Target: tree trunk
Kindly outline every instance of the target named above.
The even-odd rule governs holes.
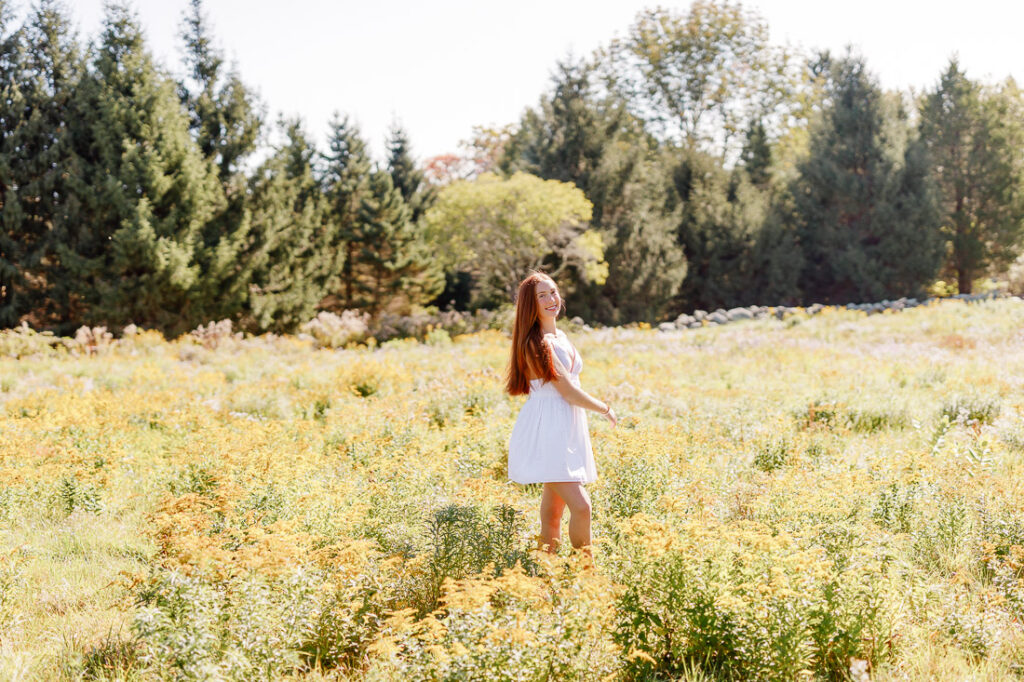
[[[958,293],[964,294],[968,294],[972,293],[972,281],[971,272],[966,268],[957,268],[958,284]]]

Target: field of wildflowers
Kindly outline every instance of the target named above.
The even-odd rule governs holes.
[[[143,330],[116,341],[100,334],[67,346],[23,331],[0,338],[0,471],[0,679],[611,680],[666,679],[996,679],[1024,674],[1024,302],[1004,299],[975,304],[942,302],[892,315],[840,310],[674,332],[637,328],[569,332],[586,360],[585,388],[616,405],[620,427],[590,420],[600,480],[590,487],[594,505],[594,565],[565,550],[555,558],[534,552],[539,488],[506,481],[506,442],[521,401],[501,393],[507,338],[498,330],[453,337],[444,333],[334,350],[294,337],[186,336],[170,342]]]

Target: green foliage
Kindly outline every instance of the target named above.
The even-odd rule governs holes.
[[[543,97],[536,108],[527,110],[505,148],[501,164],[504,171],[524,171],[545,179],[574,183],[593,205],[593,229],[602,237],[609,272],[604,280],[591,282],[575,270],[565,287],[572,313],[609,324],[661,318],[686,273],[686,262],[672,235],[679,217],[665,202],[667,183],[660,159],[647,138],[642,134],[640,122],[628,113],[624,101],[612,94],[599,96],[594,63],[566,61],[558,63],[551,93]]]
[[[236,234],[209,235],[204,231],[224,205],[223,191],[214,169],[202,158],[188,132],[188,121],[175,94],[173,83],[161,73],[146,49],[140,27],[128,7],[112,5],[107,10],[103,31],[90,69],[77,88],[71,127],[76,147],[90,152],[77,179],[82,185],[75,191],[83,210],[58,247],[58,253],[75,296],[82,304],[81,319],[89,324],[127,325],[130,321],[174,336],[214,317],[222,306],[233,307],[237,292],[222,291],[217,299],[194,295],[224,278],[224,268],[232,268],[240,243]]]
[[[695,670],[718,679],[793,679],[808,672],[833,679],[848,673],[851,657],[878,662],[886,657],[887,616],[881,591],[862,567],[833,568],[829,581],[795,591],[769,588],[758,593],[745,579],[758,580],[758,559],[739,553],[696,560],[682,552],[671,552],[644,566],[619,599],[616,640],[628,654],[626,676],[633,679],[672,677]]]
[[[335,287],[341,268],[340,257],[334,250],[338,240],[336,224],[329,220],[312,168],[317,153],[298,121],[280,121],[287,142],[259,167],[250,181],[250,234],[241,262],[250,284],[247,303],[248,323],[255,331],[293,331],[315,316],[318,304]]]
[[[603,260],[604,246],[600,236],[586,229],[593,207],[578,188],[553,180],[546,181],[520,171],[507,180],[492,174],[485,174],[473,180],[453,183],[442,190],[435,205],[426,215],[426,237],[438,254],[444,254],[448,267],[467,268],[476,276],[482,298],[501,296],[506,299],[511,298],[515,286],[529,270],[544,267],[555,277],[570,264],[576,266],[586,280],[601,281],[607,276],[607,263]]]
[[[614,470],[607,476],[609,480],[604,493],[598,497],[599,501],[598,508],[606,511],[614,518],[628,518],[639,513],[654,513],[659,496],[655,492],[662,488],[669,474],[667,465],[642,459],[637,459]]]
[[[140,661],[162,676],[180,679],[260,679],[275,678],[297,670],[302,660],[299,644],[312,632],[321,606],[315,595],[315,576],[301,570],[278,581],[269,581],[256,575],[220,582],[207,580],[202,577],[165,573],[155,575],[140,593],[133,629],[141,644]]]
[[[738,3],[701,1],[692,4],[685,14],[664,7],[641,11],[624,39],[612,41],[609,79],[649,128],[668,138],[679,137],[687,149],[714,149],[722,158],[733,151],[738,138],[749,121],[770,112],[777,115],[784,111],[796,86],[791,57],[786,51],[768,43],[768,26],[761,17]]]
[[[829,75],[825,107],[811,134],[809,157],[801,163],[793,188],[798,235],[805,259],[799,282],[805,300],[838,303],[879,300],[920,293],[936,276],[942,257],[942,240],[937,228],[936,209],[923,150],[917,141],[901,142],[906,136],[905,115],[886,102],[874,78],[868,73],[862,59],[852,55],[834,60],[825,54],[819,67]]]
[[[920,493],[919,486],[914,484],[902,485],[897,482],[892,482],[889,486],[879,491],[872,510],[872,519],[881,526],[893,532],[900,533],[909,533],[914,529],[917,513],[915,501]]]
[[[328,139],[328,150],[323,155],[323,167],[319,176],[320,187],[328,206],[329,218],[337,227],[337,237],[333,247],[339,250],[341,273],[340,287],[333,307],[337,309],[354,309],[363,307],[364,287],[358,272],[358,257],[360,244],[363,240],[359,211],[363,198],[368,195],[371,166],[365,144],[357,125],[346,118],[335,114],[331,121]]]
[[[702,152],[683,152],[683,159],[674,172],[675,189],[682,204],[682,217],[677,230],[678,240],[686,256],[688,268],[678,296],[684,307],[710,309],[792,300],[797,296],[797,279],[803,260],[795,235],[779,222],[774,205],[775,199],[771,188],[762,188],[752,183],[746,171],[726,172],[717,160]]]
[[[0,326],[12,327],[28,317],[37,327],[61,323],[70,313],[66,274],[62,272],[54,253],[76,221],[73,176],[81,164],[80,150],[75,149],[67,119],[72,116],[73,99],[86,65],[65,8],[55,0],[43,0],[34,9],[23,27],[11,31],[11,6],[6,2],[0,9],[0,170]]]
[[[429,556],[422,593],[416,598],[420,615],[431,612],[439,605],[444,582],[449,579],[459,579],[487,571],[496,576],[517,565],[532,571],[535,565],[522,538],[525,523],[520,512],[506,505],[496,506],[488,518],[475,506],[450,505],[435,511],[427,524]]]
[[[1024,233],[1024,165],[1015,152],[1024,142],[1024,126],[1013,112],[1021,110],[1021,92],[1011,81],[998,88],[985,88],[965,75],[956,59],[952,59],[935,89],[926,95],[921,106],[920,135],[928,151],[932,174],[938,187],[944,235],[951,248],[945,270],[956,275],[959,293],[971,293],[974,279],[990,268],[1003,269],[1019,255],[1021,237]]]
[[[782,468],[790,463],[792,455],[791,450],[791,446],[787,440],[773,440],[762,445],[755,455],[752,462],[754,467],[766,473],[770,473]]]
[[[436,188],[426,183],[423,171],[418,168],[412,156],[410,139],[402,127],[396,123],[392,127],[387,145],[388,151],[387,168],[394,186],[399,192],[411,211],[410,221],[417,223],[434,202],[437,192]]]
[[[65,476],[59,480],[55,494],[55,501],[58,511],[66,516],[80,509],[87,512],[96,512],[102,510],[102,505],[99,492],[93,484],[79,482],[74,476]]]
[[[939,414],[940,419],[944,418],[953,423],[970,424],[991,424],[999,414],[1001,409],[1000,403],[997,399],[972,396],[959,396],[943,405]]]

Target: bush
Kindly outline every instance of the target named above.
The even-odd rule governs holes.
[[[754,467],[766,473],[770,473],[784,467],[790,462],[791,456],[791,448],[789,442],[785,440],[776,440],[763,444],[754,457],[753,462]]]
[[[626,580],[626,589],[617,602],[616,641],[626,654],[626,679],[670,679],[695,672],[723,679],[799,679],[810,673],[819,678],[844,679],[853,658],[867,660],[874,666],[888,656],[892,617],[882,607],[888,602],[884,568],[880,564],[849,561],[826,562],[823,547],[800,547],[794,540],[753,525],[742,531],[701,527],[681,536],[647,521],[637,524],[640,564]],[[652,557],[649,548],[664,545],[665,533],[677,537],[672,548]]]
[[[317,348],[344,348],[350,344],[364,341],[368,334],[369,314],[351,310],[345,310],[339,315],[329,312],[321,312],[312,320],[299,327],[302,332],[311,336]]]
[[[189,337],[197,342],[205,348],[209,350],[214,350],[228,342],[241,340],[243,336],[241,332],[235,333],[232,332],[232,323],[230,319],[225,319],[218,322],[210,322],[206,325],[201,325],[189,333]]]
[[[458,579],[488,571],[496,575],[518,564],[529,570],[534,570],[535,564],[529,553],[529,546],[523,543],[522,534],[525,523],[520,512],[507,505],[500,505],[494,508],[489,518],[485,517],[478,508],[471,506],[449,505],[434,512],[428,523],[429,554],[422,593],[418,599],[418,612],[421,616],[437,608],[442,592],[442,586],[447,579]]]
[[[940,419],[944,417],[950,421],[962,424],[991,424],[1000,413],[1000,405],[998,400],[961,396],[945,404],[940,411]]]
[[[50,331],[38,332],[29,327],[24,321],[20,326],[10,329],[0,330],[0,356],[6,356],[20,358],[40,354],[52,354],[58,348],[63,348],[60,338],[56,337]]]

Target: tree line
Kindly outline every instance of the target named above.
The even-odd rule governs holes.
[[[688,310],[759,304],[866,301],[919,294],[941,276],[968,293],[978,278],[1004,270],[1020,254],[1024,235],[1024,98],[1012,79],[993,85],[970,80],[954,59],[931,90],[916,96],[884,91],[857,53],[805,55],[770,43],[764,21],[738,4],[696,1],[686,12],[658,9],[642,12],[628,31],[585,59],[568,58],[556,66],[550,90],[515,123],[497,130],[478,128],[459,153],[416,162],[406,131],[393,124],[383,162],[372,160],[358,126],[339,114],[331,122],[321,150],[299,119],[280,116],[271,123],[254,92],[223,59],[199,0],[192,0],[181,29],[184,59],[177,78],[152,59],[130,5],[109,4],[100,35],[83,47],[60,0],[40,0],[19,24],[9,1],[0,0],[0,328],[22,323],[66,333],[80,325],[139,326],[177,334],[210,320],[230,319],[251,332],[290,332],[322,310],[407,313],[428,306],[463,309],[500,306],[527,267],[556,272],[574,314],[596,322],[656,321]]]

